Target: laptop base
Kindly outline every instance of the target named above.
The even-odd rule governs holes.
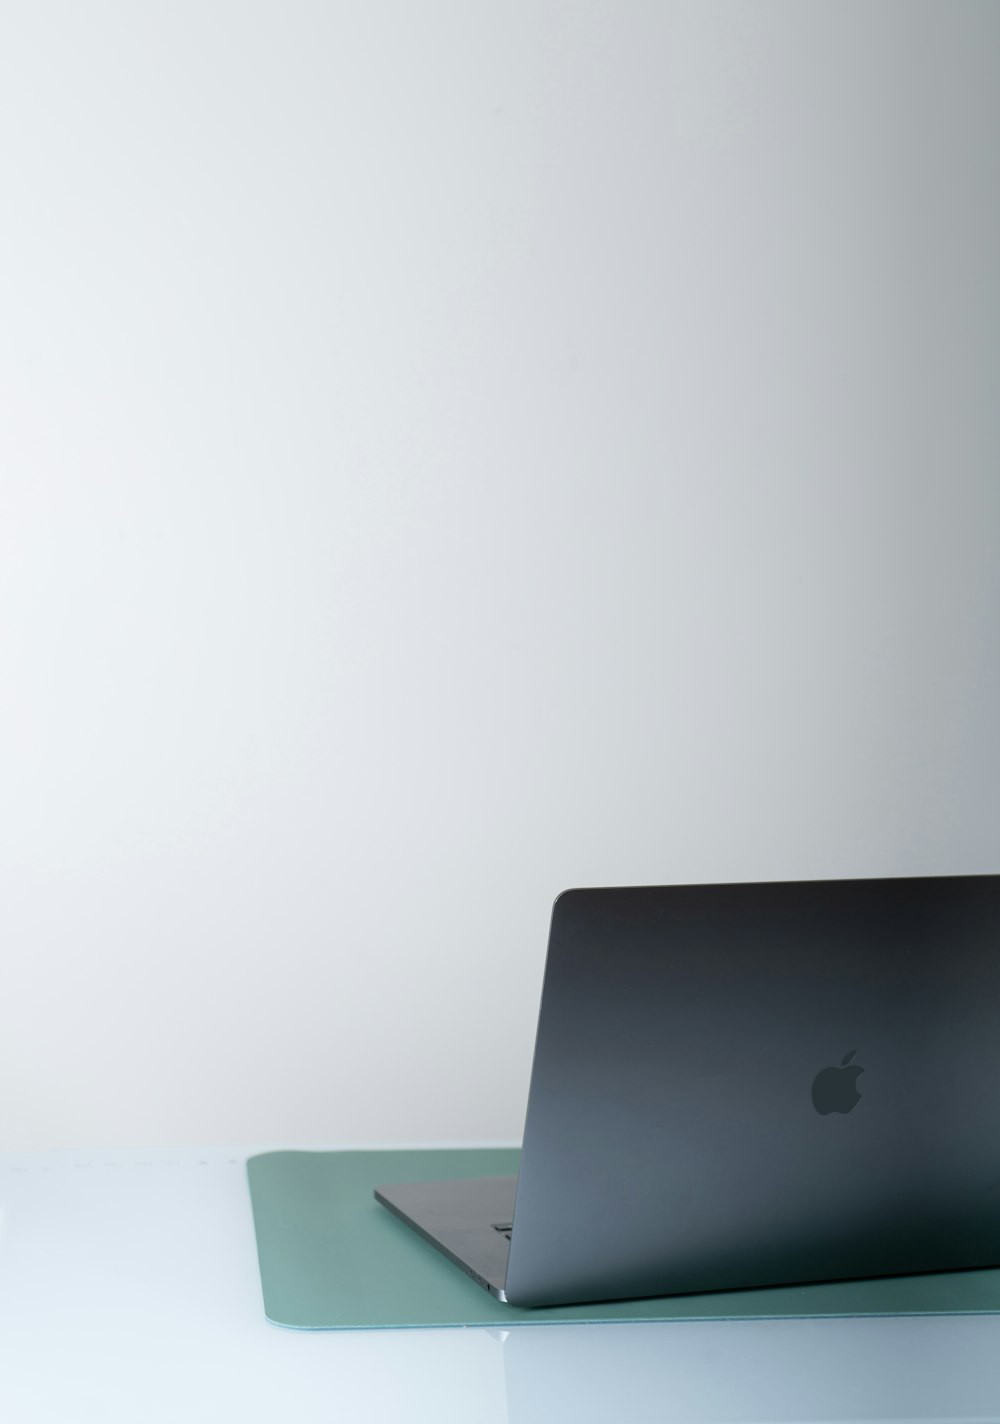
[[[510,1229],[518,1180],[516,1176],[395,1184],[376,1187],[374,1194],[378,1201],[440,1251],[500,1301],[506,1302],[505,1287]]]

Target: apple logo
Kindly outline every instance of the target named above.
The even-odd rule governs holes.
[[[857,1050],[852,1050],[843,1058],[840,1067],[832,1066],[825,1068],[818,1073],[812,1084],[812,1102],[817,1112],[824,1115],[834,1112],[845,1114],[851,1111],[861,1099],[856,1087],[857,1079],[864,1069],[856,1065],[849,1066]]]

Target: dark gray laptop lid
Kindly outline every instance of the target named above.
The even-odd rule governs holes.
[[[1000,877],[959,877],[570,891],[559,897],[553,912],[506,1286],[513,1303],[539,1304],[1000,1264]]]

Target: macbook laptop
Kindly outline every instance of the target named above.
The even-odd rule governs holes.
[[[571,890],[553,907],[519,1177],[379,1186],[376,1198],[502,1301],[537,1306],[1000,1265],[1000,875]]]

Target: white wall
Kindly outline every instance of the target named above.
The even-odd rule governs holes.
[[[1000,7],[992,3],[706,3],[222,0],[5,0],[0,33],[0,1146],[515,1138],[520,1130],[551,899],[570,884],[998,870],[1000,463]]]

